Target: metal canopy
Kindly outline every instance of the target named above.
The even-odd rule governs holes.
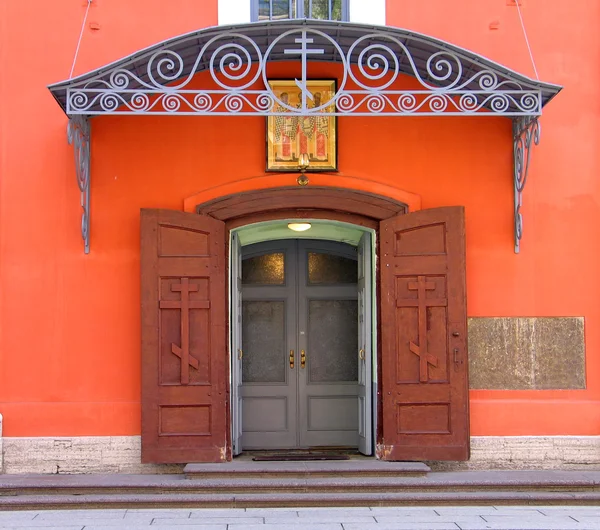
[[[286,113],[334,115],[465,115],[482,115],[527,116],[540,114],[543,106],[560,90],[559,86],[535,81],[471,52],[436,39],[403,29],[314,20],[285,20],[204,29],[168,40],[82,76],[50,86],[51,91],[67,115],[130,114],[164,114],[269,115]],[[324,102],[320,107],[310,106],[304,99],[302,107],[291,106],[277,98],[268,85],[268,64],[276,61],[296,61],[302,65],[302,77],[296,81],[303,92],[310,62],[335,62],[343,64],[343,72],[333,101]],[[194,88],[192,81],[195,74],[209,71],[209,87]],[[403,73],[418,80],[418,89],[405,89],[398,86]]]
[[[69,142],[74,145],[78,182],[81,191],[82,231],[86,254],[89,250],[90,116],[110,114],[139,115],[278,115],[395,116],[505,116],[513,120],[515,252],[519,252],[523,224],[521,212],[522,196],[528,170],[532,143],[538,144],[540,129],[538,119],[544,106],[561,90],[560,86],[533,80],[474,53],[434,38],[403,29],[318,20],[283,20],[207,28],[165,41],[84,75],[48,87],[69,118]],[[334,98],[319,106],[312,104],[306,81],[311,78],[310,67],[313,62],[339,63],[342,67]],[[278,97],[269,86],[269,64],[279,61],[297,62],[299,75],[294,80],[302,97],[299,106],[292,106]],[[412,77],[409,88],[401,80]]]

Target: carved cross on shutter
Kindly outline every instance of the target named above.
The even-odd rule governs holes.
[[[142,402],[142,463],[222,462],[228,457],[227,436],[229,431],[227,391],[226,322],[227,291],[226,286],[226,240],[224,223],[210,217],[176,211],[143,209],[141,215]]]
[[[418,282],[408,282],[408,290],[418,290],[418,326],[419,346],[410,341],[410,351],[419,356],[420,360],[419,370],[420,378],[420,382],[428,382],[428,364],[438,367],[438,357],[433,355],[428,352],[427,339],[427,306],[442,305],[434,301],[429,304],[426,295],[426,290],[435,290],[435,282],[427,282],[425,276],[418,276]]]
[[[386,219],[380,223],[381,320],[382,412],[382,441],[377,447],[378,455],[386,460],[467,460],[469,456],[469,402],[466,355],[467,341],[464,207],[446,207],[414,212]],[[457,349],[466,362],[453,370],[449,352]]]
[[[189,310],[198,308],[203,309],[208,309],[211,304],[207,301],[191,301],[189,297],[190,293],[198,291],[198,285],[189,283],[189,278],[185,277],[181,279],[181,283],[171,285],[171,291],[176,292],[181,292],[181,301],[160,301],[160,308],[181,308],[181,346],[172,343],[171,347],[172,353],[181,359],[181,384],[185,385],[189,384],[189,365],[198,370],[199,364],[198,360],[191,355],[189,344],[190,335],[189,316]]]

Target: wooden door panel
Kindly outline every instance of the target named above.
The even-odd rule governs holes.
[[[160,300],[159,325],[161,342],[160,346],[159,385],[179,385],[183,382],[182,369],[187,384],[211,384],[210,363],[210,355],[201,355],[202,351],[211,340],[210,325],[210,303],[208,291],[209,285],[208,278],[195,277],[173,278],[163,278],[159,278]],[[182,324],[182,317],[184,312],[181,308],[181,294],[177,289],[185,281],[191,289],[196,289],[187,295],[188,308],[184,311],[187,315]],[[180,343],[182,335],[182,325],[187,326],[184,335],[188,335],[188,365],[182,364]]]
[[[397,404],[397,432],[404,434],[422,435],[435,433],[450,434],[450,405],[446,401],[438,403],[403,403]]]
[[[226,459],[226,383],[227,377],[225,259],[224,224],[211,218],[174,211],[158,210],[141,210],[142,362],[142,462],[165,463],[206,462],[220,461]]]
[[[447,368],[447,320],[446,309],[447,303],[444,277],[427,275],[396,277],[396,320],[398,332],[397,339],[397,383],[415,383],[428,381],[447,382],[449,378]],[[420,355],[421,347],[420,335],[426,336],[427,346],[427,355]],[[419,282],[423,283],[422,296],[419,292]],[[425,326],[422,331],[419,326]]]
[[[433,223],[426,225],[420,225],[413,223],[408,226],[395,232],[394,243],[394,256],[415,256],[419,257],[446,254],[446,240],[445,223]]]
[[[392,460],[466,460],[469,454],[468,392],[466,337],[466,312],[464,210],[460,207],[426,210],[389,219],[381,222],[381,272],[383,439],[380,456]]]
[[[158,252],[161,257],[179,257],[183,256],[190,257],[207,257],[209,254],[209,246],[210,234],[205,230],[192,227],[188,226],[182,227],[176,226],[160,225],[158,235]]]
[[[402,402],[427,403],[429,398],[433,402],[448,402],[450,399],[451,391],[448,385],[441,385],[437,384],[433,385],[422,385],[418,383],[412,384],[405,384],[397,391],[398,401]]]

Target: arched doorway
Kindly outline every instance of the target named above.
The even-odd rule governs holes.
[[[379,326],[369,331],[377,336],[374,349],[377,368],[372,377],[377,414],[376,456],[391,460],[459,460],[468,458],[468,398],[466,348],[466,302],[464,264],[464,213],[462,207],[442,208],[406,214],[404,205],[377,195],[330,188],[292,188],[265,190],[221,198],[196,208],[200,215],[172,211],[142,210],[142,228],[143,416],[142,459],[147,462],[225,461],[241,447],[235,437],[242,434],[242,420],[230,404],[243,396],[235,386],[243,381],[234,371],[243,372],[242,336],[236,344],[236,328],[226,313],[243,300],[242,266],[229,282],[229,272],[243,256],[230,234],[241,227],[272,220],[322,220],[343,222],[373,231],[378,251],[374,277],[379,290],[375,312],[379,317]],[[311,445],[300,442],[298,433],[293,446]]]

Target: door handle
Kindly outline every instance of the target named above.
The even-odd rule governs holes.
[[[458,368],[461,363],[461,362],[458,358],[459,349],[458,348],[454,348],[453,352],[454,356],[454,360],[455,368]]]
[[[304,369],[306,364],[306,355],[305,350],[301,350],[301,368]]]
[[[364,348],[361,348],[359,351],[359,359],[364,361],[365,359],[365,352]]]
[[[292,349],[289,354],[289,364],[291,369],[295,368],[294,367],[295,361],[294,350]]]
[[[238,360],[242,360],[243,354],[243,353],[242,349],[238,349]]]

